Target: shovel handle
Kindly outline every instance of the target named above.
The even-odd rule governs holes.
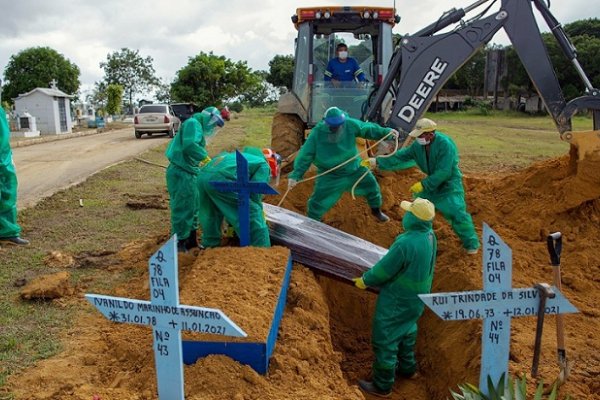
[[[557,338],[557,346],[560,360],[561,356],[560,352],[564,353],[565,349],[565,339],[564,322],[564,318],[562,314],[556,314]],[[561,278],[560,265],[558,267],[554,267],[554,286],[559,290],[557,291],[562,292],[561,282]]]
[[[562,236],[561,232],[555,232],[548,235],[547,240],[547,246],[550,258],[551,266],[560,266],[560,261],[562,249]]]
[[[561,262],[562,240],[562,236],[561,232],[555,232],[547,236],[547,244],[550,257],[550,262],[553,267],[554,285],[560,292],[562,292],[561,277],[561,270],[560,266]],[[566,363],[565,338],[563,314],[557,314],[556,318],[557,332],[557,350],[559,362],[562,368]]]

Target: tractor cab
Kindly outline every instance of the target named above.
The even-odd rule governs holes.
[[[353,7],[323,7],[299,8],[291,18],[298,32],[295,44],[295,64],[292,91],[281,96],[278,105],[278,112],[274,117],[272,131],[272,147],[285,157],[294,153],[303,142],[306,131],[316,125],[329,107],[336,106],[347,112],[351,117],[361,118],[367,109],[369,97],[382,82],[387,72],[394,49],[393,42],[392,28],[400,20],[392,8],[351,6]],[[337,59],[336,48],[341,42],[347,46],[348,58],[346,63],[338,64],[338,69],[350,64],[357,65],[365,76],[354,76],[344,81],[329,79],[327,72],[328,63],[333,59]]]
[[[386,73],[393,51],[392,28],[399,18],[395,16],[393,8],[341,7],[316,7],[299,9],[292,19],[298,31],[296,45],[295,68],[293,90],[307,112],[307,126],[311,127],[321,120],[326,109],[332,106],[336,106],[346,111],[354,118],[361,118],[366,109],[368,99],[374,88],[381,83]],[[348,51],[348,57],[343,63],[337,62],[337,67],[348,65],[348,69],[357,64],[363,75],[353,76],[351,80],[339,80],[328,78],[327,67],[331,60],[333,65],[337,60],[336,47],[341,43],[346,44]]]

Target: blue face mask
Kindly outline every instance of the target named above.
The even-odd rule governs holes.
[[[430,142],[431,141],[425,138],[421,138],[419,137],[417,138],[416,139],[416,140],[419,144],[423,146],[429,144]]]

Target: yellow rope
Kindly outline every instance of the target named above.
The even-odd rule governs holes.
[[[371,146],[360,152],[359,152],[354,156],[332,168],[316,175],[303,179],[297,182],[297,184],[309,181],[325,175],[334,171],[349,163],[361,155],[361,154],[366,153],[371,149],[375,147],[386,139],[395,132],[395,130],[392,130],[382,138],[376,142]],[[288,187],[278,204],[278,206],[282,206],[281,205],[291,190],[288,185]],[[398,137],[396,140],[396,150],[398,147]],[[368,171],[359,180],[364,178],[369,171]]]
[[[371,169],[367,169],[363,175],[358,179],[352,187],[351,190],[351,195],[353,200],[355,200],[356,199],[354,193],[356,188],[361,181],[369,174],[370,170]],[[399,145],[399,138],[397,137],[395,141],[395,146],[394,151],[386,155],[379,156],[382,158],[386,158],[390,157],[395,154],[398,149]],[[373,147],[375,146],[371,146],[371,148]]]

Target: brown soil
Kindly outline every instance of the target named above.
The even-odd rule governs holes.
[[[180,303],[220,309],[241,328],[247,333],[248,337],[239,341],[265,342],[269,332],[290,252],[285,247],[274,247],[270,248],[254,248],[249,255],[248,249],[240,248],[218,248],[205,250],[190,268],[180,270]],[[202,334],[186,334],[184,338],[202,340],[232,341],[232,338]]]
[[[40,276],[34,279],[21,289],[20,295],[22,299],[28,300],[39,299],[47,300],[52,299],[56,299],[73,294],[74,291],[69,282],[70,278],[70,274],[65,271],[54,273],[54,274]]]
[[[490,174],[465,177],[467,203],[480,233],[483,221],[497,231],[513,250],[513,287],[530,287],[539,282],[552,282],[552,269],[546,247],[546,237],[549,232],[560,231],[564,234],[562,265],[563,293],[581,312],[565,316],[567,354],[573,366],[571,376],[560,392],[576,399],[600,399],[600,334],[600,257],[597,250],[600,243],[600,160],[597,153],[579,161],[577,175],[569,175],[568,157],[549,160],[513,174]],[[420,322],[418,353],[421,374],[428,389],[428,395],[417,397],[411,382],[401,381],[396,384],[394,398],[445,399],[449,389],[463,382],[478,383],[481,345],[481,323],[477,321],[459,322],[444,322],[427,310]],[[329,301],[334,346],[344,353],[343,370],[350,380],[366,376],[370,368],[370,326],[374,297],[322,278],[321,282]],[[377,223],[370,215],[368,207],[363,199],[352,200],[348,194],[323,218],[326,223],[387,248],[401,230],[400,200],[409,199],[409,186],[423,176],[414,169],[396,174],[379,176],[384,201],[383,210],[394,220],[384,225]],[[458,239],[443,218],[439,214],[434,225],[438,240],[438,255],[433,292],[476,290],[482,287],[481,255],[474,257],[465,255]],[[512,373],[527,374],[531,391],[535,382],[529,375],[535,335],[535,318],[515,318],[512,325],[510,369]],[[548,384],[557,377],[555,318],[549,315],[546,320],[539,378]],[[312,191],[312,182],[299,185],[285,200],[283,206],[305,214],[307,200]]]
[[[168,203],[168,199],[165,195],[159,194],[125,194],[126,200],[126,206],[132,209],[163,209],[165,210],[169,208]]]
[[[72,255],[67,254],[57,251],[51,251],[44,259],[43,261],[46,266],[50,268],[69,268],[75,266],[75,260]]]
[[[281,323],[277,345],[271,361],[268,377],[262,376],[224,356],[210,356],[185,369],[186,399],[305,399],[313,396],[320,399],[363,399],[357,389],[347,384],[340,367],[341,354],[333,349],[330,337],[328,308],[322,291],[311,272],[297,264],[293,270],[284,317]],[[86,313],[67,336],[65,342],[66,350],[54,358],[40,362],[25,373],[11,378],[9,384],[18,399],[91,399],[95,394],[104,399],[155,399],[156,382],[150,330],[144,327],[110,323],[96,312]],[[250,334],[248,340],[263,341],[268,331],[289,251],[281,246],[269,249],[247,248],[223,248],[204,251],[199,256],[183,255],[180,259],[180,295],[182,304],[197,304],[210,307],[218,307]],[[131,263],[122,264],[121,269],[133,269],[140,273],[126,285],[117,289],[115,295],[144,299],[149,299],[147,265],[143,262],[157,249],[156,240],[130,244],[118,255],[126,261],[131,254]],[[249,296],[250,291],[256,287],[259,295]],[[85,304],[80,298],[72,300]],[[216,337],[203,337],[212,340]]]
[[[600,308],[600,258],[597,250],[600,243],[600,204],[599,161],[592,157],[579,162],[577,175],[570,175],[567,157],[544,162],[512,174],[488,174],[465,177],[467,201],[479,231],[485,221],[513,248],[513,287],[529,287],[538,282],[553,282],[544,238],[549,232],[560,231],[564,234],[563,259],[563,293],[581,312],[565,316],[567,353],[572,365],[571,377],[561,389],[561,396],[568,394],[575,399],[600,399]],[[325,278],[316,279],[308,270],[295,265],[278,340],[268,376],[261,376],[225,357],[211,356],[185,369],[187,399],[363,399],[354,384],[356,379],[368,376],[371,367],[370,328],[375,296]],[[20,399],[89,399],[97,393],[104,399],[154,399],[155,381],[149,329],[112,324],[95,313],[85,316],[65,339],[66,351],[11,379],[10,386]],[[478,383],[481,331],[480,321],[444,322],[427,310],[420,322],[420,333],[417,349],[420,371],[416,379],[397,381],[393,399],[444,399],[462,382]],[[422,176],[418,171],[411,171],[379,177],[385,201],[383,209],[393,220],[386,224],[376,223],[363,199],[353,201],[348,194],[325,216],[325,223],[387,247],[402,230],[399,202],[409,197],[408,187]],[[434,225],[439,245],[433,292],[481,289],[481,256],[465,256],[457,238],[443,218],[438,217]],[[228,279],[247,268],[247,260],[257,254],[255,249],[235,249],[239,254],[230,253],[233,249],[207,252],[205,257],[185,256],[180,261],[181,302],[207,302],[208,298],[192,298],[223,275]],[[140,272],[138,277],[116,291],[117,296],[148,298],[147,258],[167,237],[162,236],[153,241],[133,243],[117,255],[120,263],[115,269],[132,268]],[[514,318],[512,326],[510,371],[516,374],[527,374],[530,391],[536,382],[528,376],[533,352],[535,318]],[[549,383],[558,375],[554,317],[546,318],[539,377]],[[304,213],[313,184],[305,183],[295,188],[283,203],[285,207]],[[247,281],[243,289],[227,287],[227,292],[247,290],[248,299],[261,302],[260,290]],[[268,282],[270,263],[260,264],[262,276]],[[214,304],[225,310],[228,299],[223,295]],[[242,314],[232,318],[242,321]]]

